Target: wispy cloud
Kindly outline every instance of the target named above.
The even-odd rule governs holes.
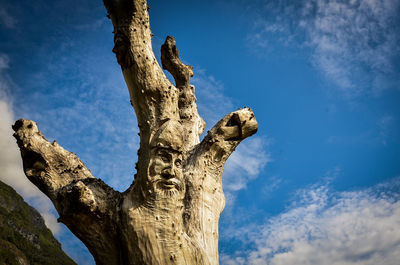
[[[253,137],[242,143],[232,154],[226,163],[223,177],[224,190],[232,192],[246,188],[248,182],[258,177],[260,173],[266,165],[268,163],[272,161],[271,157],[267,150],[269,142],[260,137]]]
[[[234,110],[234,105],[231,99],[227,97],[224,93],[224,86],[222,82],[217,80],[214,76],[207,74],[205,70],[196,66],[194,78],[193,76],[192,81],[196,88],[195,94],[198,99],[197,104],[200,114],[207,123],[207,129],[209,129],[225,115]]]
[[[335,83],[345,96],[354,97],[362,93],[379,94],[382,90],[399,85],[398,70],[396,63],[400,55],[399,28],[400,0],[312,0],[294,1],[282,0],[280,1],[263,1],[265,5],[262,13],[255,23],[255,31],[248,35],[252,45],[266,51],[272,51],[274,45],[294,46],[311,49],[312,54],[311,59],[314,66],[318,69],[329,79]]]
[[[0,139],[0,180],[13,187],[20,194],[37,208],[42,215],[47,226],[56,234],[60,231],[60,226],[57,222],[54,213],[55,211],[49,199],[30,182],[26,177],[23,172],[21,156],[15,140],[12,136],[13,134],[11,127],[15,120],[11,105],[10,106],[11,99],[8,95],[10,87],[12,84],[5,72],[8,67],[9,58],[5,55],[0,55]]]
[[[0,74],[3,74],[3,70],[4,71],[9,68],[9,60],[8,56],[4,55],[5,54],[0,54]],[[4,81],[2,76],[2,78],[2,84]]]
[[[382,264],[386,265],[397,264],[400,253],[400,232],[398,228],[400,224],[400,177],[368,189],[348,192],[335,192],[325,185],[314,186],[310,188],[299,191],[297,196],[292,205],[287,211],[271,219],[265,224],[251,230],[244,228],[243,232],[247,233],[253,249],[228,255],[221,254],[221,264],[255,264],[259,265],[266,264],[274,265],[285,264],[342,264],[355,265]]]
[[[264,136],[254,135],[249,139],[244,140],[232,154],[229,158],[224,168],[223,179],[223,185],[228,207],[233,204],[235,199],[235,192],[246,188],[248,182],[258,177],[265,166],[272,160],[268,150],[268,146],[272,141]],[[225,115],[235,110],[233,101],[224,94],[224,87],[223,83],[217,80],[212,76],[206,74],[204,70],[200,69],[195,71],[195,76],[192,81],[196,88],[196,94],[198,99],[197,103],[200,113],[207,124],[206,130],[210,128],[220,119]]]
[[[264,198],[268,197],[273,192],[280,188],[281,184],[285,182],[285,181],[283,178],[275,176],[273,176],[268,178],[265,185],[262,190],[263,194],[264,194]]]
[[[99,29],[105,25],[107,22],[108,24],[108,20],[106,17],[102,17],[104,18],[101,18],[94,20],[87,24],[83,24],[77,25],[74,27],[78,30],[83,30],[83,31],[87,30],[94,31]]]
[[[10,29],[15,28],[16,24],[17,24],[17,20],[12,16],[9,13],[4,7],[0,7],[0,25],[2,25],[5,27]]]
[[[379,137],[383,145],[387,145],[388,138],[392,127],[394,123],[394,117],[390,115],[385,115],[379,120],[378,124],[379,130]]]
[[[93,259],[88,252],[85,246],[62,225],[57,222],[57,213],[51,201],[34,185],[28,180],[23,171],[21,156],[15,140],[12,136],[13,132],[11,126],[15,121],[16,118],[12,109],[13,99],[10,95],[11,90],[15,89],[15,85],[13,81],[7,74],[7,70],[9,66],[9,57],[0,53],[0,145],[0,180],[11,186],[26,200],[39,211],[45,221],[46,226],[50,229],[63,244],[63,249],[75,260],[81,264],[94,264]]]
[[[129,101],[129,94],[118,66],[114,61],[110,62],[100,56],[101,48],[86,50],[86,47],[77,47],[75,41],[69,41],[60,46],[46,52],[46,66],[36,71],[32,71],[26,78],[32,82],[21,84],[23,93],[19,97],[19,115],[37,121],[40,129],[49,140],[55,139],[66,149],[77,154],[92,172],[94,176],[103,179],[107,184],[120,191],[124,191],[132,183],[135,170],[136,154],[139,143],[138,130],[134,113]],[[93,67],[94,64],[101,64],[105,67]]]

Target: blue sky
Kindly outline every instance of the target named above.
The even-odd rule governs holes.
[[[168,34],[174,36],[184,62],[193,66],[195,75],[191,82],[196,86],[199,110],[209,128],[224,115],[246,105],[254,109],[260,129],[256,135],[244,141],[227,162],[223,179],[227,205],[220,221],[220,264],[395,264],[400,254],[400,101],[400,0],[242,1],[165,1],[149,1],[154,52],[159,59],[160,46]],[[132,181],[138,143],[136,120],[120,69],[112,52],[113,42],[112,27],[101,1],[26,1],[0,1],[0,178],[13,186],[45,216],[46,221],[63,245],[64,250],[80,264],[94,264],[88,252],[63,226],[55,222],[56,214],[49,201],[24,178],[20,158],[10,127],[14,120],[21,117],[36,120],[48,140],[56,139],[64,148],[77,154],[94,174],[116,189],[123,191]]]

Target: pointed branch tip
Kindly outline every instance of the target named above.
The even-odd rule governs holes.
[[[167,37],[164,43],[161,47],[161,60],[163,69],[167,70],[174,77],[177,87],[188,87],[189,85],[190,79],[193,75],[193,67],[189,65],[186,65],[182,63],[179,57],[179,52],[177,48],[175,39],[171,36],[167,36]]]

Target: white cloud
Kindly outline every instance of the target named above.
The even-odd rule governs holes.
[[[239,191],[237,190],[245,189],[248,182],[258,177],[261,171],[271,160],[270,154],[267,152],[268,142],[261,137],[253,137],[242,142],[229,158],[225,165],[223,177],[224,190],[230,192]]]
[[[398,34],[399,26],[396,22],[399,18],[400,0],[324,0],[290,1],[282,0],[275,2],[269,1],[265,4],[264,13],[255,24],[257,33],[252,33],[249,38],[252,44],[264,50],[271,50],[274,44],[290,46],[299,45],[303,48],[312,48],[312,62],[317,69],[321,70],[326,77],[335,83],[345,96],[352,97],[364,93],[378,94],[382,89],[399,85],[394,57],[400,55],[400,46]]]
[[[44,219],[46,224],[55,235],[60,231],[60,226],[56,221],[54,214],[55,211],[49,199],[30,182],[26,177],[23,171],[21,156],[18,147],[14,138],[12,137],[13,133],[11,126],[14,122],[15,118],[10,103],[10,98],[6,96],[8,92],[9,86],[8,78],[3,72],[3,70],[8,68],[8,58],[4,55],[0,55],[0,139],[0,180],[13,187],[24,199],[29,201],[40,212]]]
[[[225,164],[223,176],[223,186],[228,207],[234,203],[236,197],[235,192],[246,188],[248,182],[256,178],[267,164],[271,161],[271,157],[267,150],[271,140],[263,136],[255,135],[243,141],[231,155]],[[232,100],[224,94],[224,88],[223,84],[212,76],[207,75],[203,69],[195,70],[193,82],[196,86],[196,94],[198,99],[197,103],[200,113],[207,124],[206,131],[213,126],[225,115],[235,110]],[[240,103],[245,105],[245,102]]]
[[[222,253],[221,258],[221,264],[255,264],[259,265],[266,264],[272,265],[289,264],[308,264],[367,265],[371,264],[393,265],[397,264],[400,253],[400,195],[400,177],[393,180],[368,189],[348,192],[333,192],[326,186],[316,186],[300,191],[292,206],[285,212],[271,219],[265,224],[250,230],[242,229],[241,231],[249,234],[249,240],[253,247],[251,250],[239,252],[229,255]]]

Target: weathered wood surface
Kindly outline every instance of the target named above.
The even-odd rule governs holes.
[[[151,43],[152,35],[149,24],[148,6],[145,0],[103,0],[114,27],[114,52],[120,65],[130,93],[130,101],[135,110],[140,131],[140,148],[138,152],[137,172],[133,183],[125,192],[121,193],[112,189],[101,180],[94,177],[76,155],[65,150],[55,142],[51,143],[46,140],[33,121],[20,119],[14,124],[15,137],[20,148],[25,172],[28,178],[52,200],[60,216],[59,221],[64,223],[89,249],[97,264],[111,265],[115,264],[218,264],[218,222],[225,203],[221,179],[224,165],[227,159],[241,141],[257,132],[257,123],[253,113],[249,108],[240,109],[225,116],[212,128],[201,142],[199,138],[204,129],[205,125],[197,110],[194,86],[190,85],[190,79],[193,75],[192,67],[181,63],[174,37],[167,37],[161,48],[162,67],[171,73],[175,80],[175,86],[168,80],[154,56]]]

